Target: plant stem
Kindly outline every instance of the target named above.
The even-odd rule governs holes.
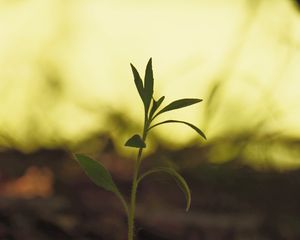
[[[121,202],[128,217],[129,211],[128,206],[126,201],[123,196],[120,192],[117,192],[117,195]]]
[[[131,193],[130,205],[128,219],[128,240],[133,240],[134,238],[134,221],[135,211],[136,199],[137,185],[138,185],[137,181],[139,169],[140,162],[142,154],[142,148],[140,148],[138,154],[135,164],[133,179]]]
[[[134,229],[135,231],[134,222],[135,212],[136,200],[136,196],[138,184],[137,180],[139,175],[139,171],[140,167],[143,148],[139,148],[137,159],[135,163],[133,177],[130,203],[128,215],[128,240],[133,240],[134,238]],[[149,125],[147,114],[146,112],[145,114],[144,125],[142,139],[145,142]]]

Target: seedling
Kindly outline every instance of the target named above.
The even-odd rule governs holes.
[[[113,192],[120,200],[128,217],[128,240],[134,240],[134,224],[136,201],[136,194],[139,183],[146,177],[154,173],[161,172],[168,174],[174,178],[184,193],[186,200],[186,211],[189,210],[191,202],[191,194],[188,185],[183,177],[176,171],[172,168],[166,167],[158,167],[149,170],[143,173],[140,173],[140,169],[142,162],[142,157],[143,149],[146,148],[146,140],[149,132],[160,125],[171,123],[179,123],[187,125],[197,132],[202,138],[206,139],[205,134],[197,127],[190,123],[179,120],[168,120],[154,123],[154,120],[167,112],[192,105],[201,102],[203,99],[189,98],[181,99],[174,101],[162,108],[160,108],[165,98],[164,95],[157,100],[154,99],[153,94],[154,83],[152,65],[152,61],[151,57],[147,64],[145,73],[144,82],[142,80],[136,68],[131,64],[132,71],[136,88],[143,103],[144,109],[144,124],[142,134],[135,134],[125,142],[125,146],[138,149],[134,168],[130,200],[128,203],[114,182],[109,172],[102,166],[100,162],[96,161],[85,155],[81,154],[75,154],[75,158],[88,176],[94,183],[108,191]]]

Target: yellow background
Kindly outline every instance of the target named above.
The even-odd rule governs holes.
[[[106,117],[109,112],[114,111],[127,114],[128,118],[137,122],[141,121],[142,106],[135,89],[129,64],[133,63],[142,74],[148,59],[152,56],[155,82],[155,97],[166,95],[166,102],[185,97],[204,98],[203,102],[188,109],[168,114],[172,118],[187,120],[203,129],[210,141],[237,132],[256,130],[264,134],[278,133],[283,136],[300,137],[300,112],[299,47],[300,34],[299,11],[291,0],[265,0],[159,1],[117,1],[78,0],[72,1],[48,0],[31,0],[7,1],[1,0],[0,7],[0,144],[4,146],[10,145],[28,151],[41,147],[54,147],[62,144],[71,145],[81,139],[100,130],[114,133],[114,126],[108,125]],[[183,144],[195,137],[195,133],[183,127],[173,125],[164,127],[157,131],[164,140],[171,144]],[[207,100],[214,86],[218,86],[218,95],[209,107]],[[122,136],[116,139],[123,143],[126,139]]]

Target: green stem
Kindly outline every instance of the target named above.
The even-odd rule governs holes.
[[[134,238],[134,232],[135,228],[134,223],[135,212],[136,200],[136,196],[138,184],[139,171],[140,167],[143,148],[139,148],[137,159],[135,163],[133,177],[131,193],[131,197],[130,202],[128,216],[128,240],[133,240]],[[145,113],[144,125],[143,132],[142,140],[145,142],[149,125],[147,114]]]
[[[128,222],[128,240],[133,240],[134,238],[134,218],[135,214],[136,196],[137,188],[138,184],[137,180],[138,176],[140,162],[142,154],[142,148],[140,148],[138,154],[137,159],[135,165],[133,179],[131,193],[130,205],[129,209]]]
[[[117,195],[121,202],[128,217],[129,211],[128,206],[126,201],[123,196],[119,191],[117,194]]]

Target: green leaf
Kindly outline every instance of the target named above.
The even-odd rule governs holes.
[[[182,99],[174,101],[165,107],[160,111],[156,114],[158,115],[163,113],[169,111],[177,109],[186,107],[197,103],[202,101],[202,99],[190,98],[184,98],[186,99]]]
[[[133,135],[130,139],[129,139],[126,141],[125,146],[130,147],[141,148],[145,148],[146,146],[146,145],[142,139],[138,134]]]
[[[148,112],[152,97],[153,97],[153,89],[154,81],[153,77],[152,62],[152,58],[150,58],[147,64],[145,74],[144,82],[145,98],[144,97],[145,103],[145,110],[147,114]]]
[[[185,195],[186,199],[186,210],[187,212],[190,208],[191,202],[191,193],[188,185],[185,180],[178,172],[171,168],[165,167],[159,167],[152,170],[150,170],[145,173],[138,179],[138,183],[145,177],[148,175],[155,173],[162,172],[168,173],[170,175],[174,178],[181,189]]]
[[[157,102],[157,110],[159,108],[165,98],[165,96],[163,96],[160,98],[159,99]]]
[[[142,80],[138,72],[135,67],[131,64],[130,64],[134,78],[135,85],[141,98],[143,102],[145,102],[144,97],[144,89]]]
[[[186,125],[190,127],[195,130],[198,134],[206,140],[207,139],[205,135],[199,128],[192,124],[184,121],[176,120],[168,120],[161,122],[154,125],[149,128],[148,131],[153,128],[160,125],[168,123],[181,123]]]
[[[150,120],[156,111],[160,106],[165,98],[165,96],[163,96],[160,98],[159,99],[157,102],[154,98],[153,100],[153,104],[151,109],[150,112],[149,119],[150,117]]]
[[[75,158],[78,162],[81,167],[85,172],[87,176],[91,179],[92,182],[108,191],[112,192],[118,195],[120,194],[118,189],[113,180],[109,172],[98,162],[89,157],[82,154],[75,154]]]

